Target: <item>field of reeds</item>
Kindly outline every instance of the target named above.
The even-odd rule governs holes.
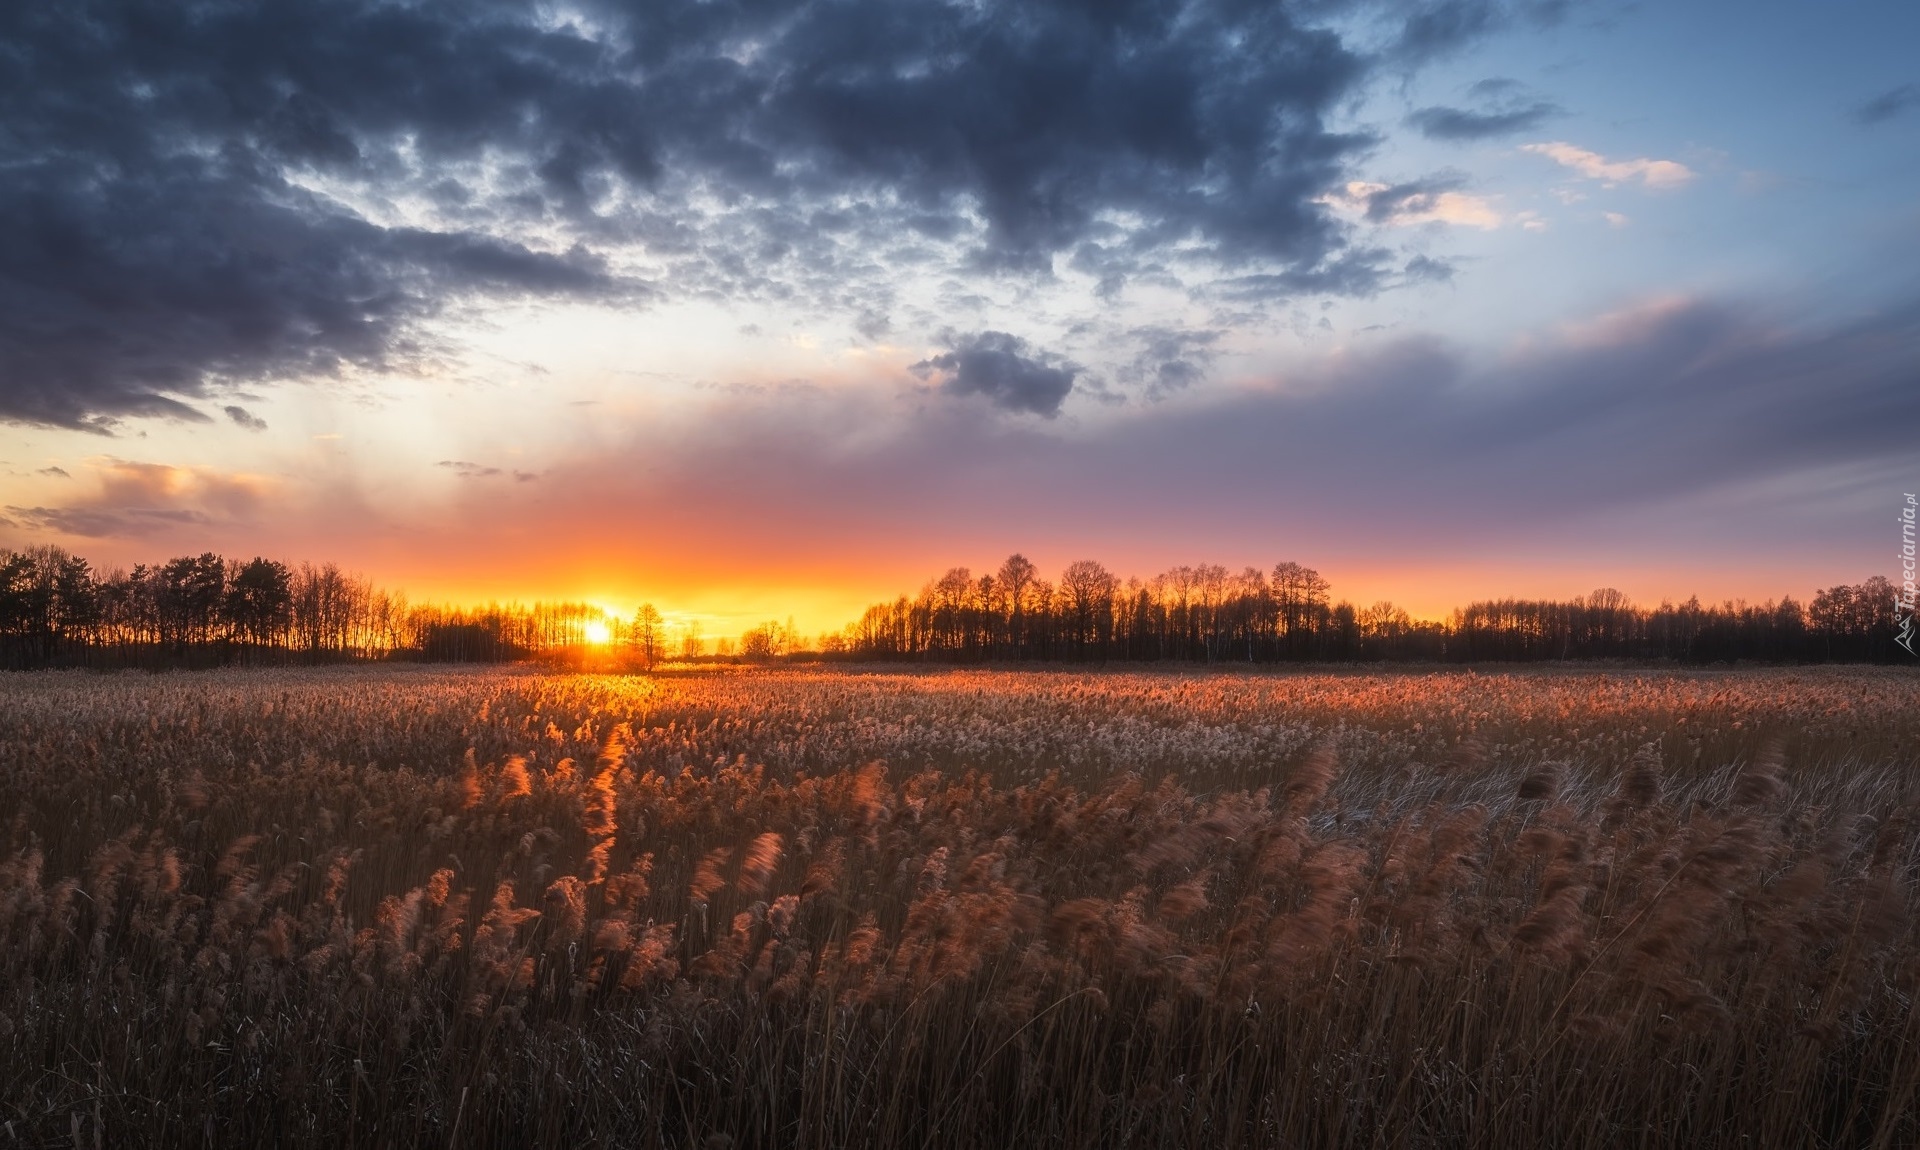
[[[1920,945],[1912,909],[1920,838],[1920,675],[1896,670],[1296,674],[753,671],[619,678],[406,669],[7,676],[0,694],[0,1146],[1372,1147],[1910,1147],[1920,1143]]]

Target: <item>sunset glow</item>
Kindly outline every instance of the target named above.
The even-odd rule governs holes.
[[[795,3],[786,17],[737,12],[683,23],[597,0],[542,9],[425,7],[405,26],[344,0],[274,26],[184,4],[151,29],[105,14],[0,30],[23,77],[9,104],[7,234],[41,238],[1,258],[0,548],[64,547],[106,571],[205,553],[338,565],[421,603],[647,602],[718,639],[778,618],[817,636],[957,565],[983,570],[1020,551],[1051,575],[1086,557],[1145,580],[1183,564],[1313,565],[1355,604],[1385,599],[1432,619],[1475,597],[1567,597],[1610,585],[1640,601],[1804,598],[1893,568],[1887,517],[1915,476],[1920,348],[1920,222],[1906,193],[1920,175],[1912,5],[1648,6],[1599,17],[1548,6],[1477,6],[1475,18],[1339,3],[1259,25],[1204,4],[1143,9],[1127,30],[1052,4],[1014,21],[998,5],[916,6],[881,40],[848,34],[866,8]],[[1151,54],[1076,48],[1111,36],[1159,45]]]
[[[1399,1146],[1455,1150],[1920,1146],[1920,333],[1920,3],[1872,0],[19,0],[0,6],[0,987],[0,1107],[9,1146],[902,1148]]]

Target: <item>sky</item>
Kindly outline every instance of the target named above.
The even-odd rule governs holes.
[[[1920,12],[1913,3],[1181,2],[1174,0],[585,0],[578,2],[75,3],[0,8],[0,548],[58,544],[106,569],[203,552],[334,563],[423,601],[587,599],[624,614],[644,600],[723,635],[772,617],[818,633],[959,565],[987,572],[1017,550],[1051,573],[1082,557],[1142,578],[1179,564],[1312,565],[1356,604],[1388,599],[1429,618],[1476,597],[1575,595],[1610,585],[1636,599],[1764,600],[1897,571],[1895,510],[1920,482]]]

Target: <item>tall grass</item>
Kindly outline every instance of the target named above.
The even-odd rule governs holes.
[[[0,1140],[42,1145],[1371,1146],[1909,1146],[1920,1142],[1920,944],[1912,915],[1920,677],[1887,670],[1357,675],[755,673],[644,679],[408,670],[13,677],[0,696],[0,810]]]

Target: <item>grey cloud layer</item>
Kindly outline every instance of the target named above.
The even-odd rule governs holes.
[[[1920,421],[1920,305],[1845,329],[1806,333],[1782,331],[1741,306],[1701,302],[1612,319],[1591,333],[1487,367],[1433,337],[1407,338],[1293,372],[1285,387],[1215,402],[1137,411],[1097,427],[1051,430],[977,418],[951,405],[930,405],[926,420],[852,453],[829,428],[874,422],[839,407],[823,413],[813,435],[793,434],[811,421],[802,409],[765,413],[689,450],[687,476],[717,453],[744,462],[732,479],[742,503],[702,513],[799,519],[805,531],[831,527],[806,518],[808,506],[851,514],[861,492],[887,491],[866,514],[897,517],[902,507],[957,534],[1064,531],[1063,539],[1121,538],[1148,521],[1170,530],[1231,529],[1264,538],[1301,531],[1317,539],[1379,538],[1441,549],[1523,541],[1531,534],[1619,513],[1657,522],[1660,506],[1721,491],[1745,491],[1750,535],[1774,513],[1751,493],[1807,474],[1889,474],[1912,467],[1912,430]],[[685,491],[633,492],[671,507]]]
[[[1173,251],[1237,271],[1245,290],[1370,290],[1384,273],[1378,253],[1356,252],[1316,200],[1370,139],[1330,130],[1326,118],[1378,61],[1281,5],[1201,0],[938,3],[932,0],[488,2],[78,3],[0,9],[0,373],[0,418],[83,428],[138,414],[205,419],[189,402],[217,382],[403,367],[434,352],[426,322],[460,299],[533,295],[643,300],[661,290],[815,296],[884,322],[886,269],[948,251],[978,271],[1043,271],[1061,254],[1118,278]],[[1494,25],[1504,8],[1453,0],[1395,12],[1401,58],[1430,56]],[[883,285],[857,301],[835,294],[862,275]],[[614,257],[637,249],[662,272],[646,275]]]
[[[1514,537],[1591,515],[1654,508],[1666,502],[1832,469],[1910,467],[1920,414],[1920,305],[1837,331],[1785,333],[1741,306],[1699,302],[1610,321],[1600,333],[1484,367],[1433,337],[1408,338],[1300,375],[1284,392],[1254,395],[1154,422],[1136,421],[1089,450],[1081,479],[1149,507],[1185,493],[1203,508],[1207,491],[1224,492],[1222,515],[1245,514],[1251,506],[1298,507],[1300,525],[1351,517],[1388,516],[1419,507],[1392,530],[1434,541]],[[1288,494],[1315,492],[1303,507]]]
[[[1580,546],[1591,556],[1622,556],[1654,539],[1736,538],[1751,553],[1786,561],[1840,546],[1849,566],[1875,560],[1894,493],[1911,489],[1913,430],[1920,418],[1920,303],[1833,331],[1792,331],[1736,304],[1699,302],[1620,317],[1489,365],[1434,337],[1403,338],[1302,366],[1276,387],[1197,403],[1197,396],[1077,422],[1002,418],[986,399],[1034,363],[1032,350],[981,335],[954,343],[952,374],[960,371],[960,346],[1005,348],[1014,376],[988,374],[985,394],[905,404],[897,394],[828,389],[722,399],[718,416],[691,427],[633,429],[634,440],[557,460],[539,484],[514,482],[495,465],[450,459],[440,464],[485,514],[449,515],[417,505],[364,507],[329,493],[306,517],[382,531],[482,556],[533,534],[593,538],[610,522],[647,523],[641,538],[681,538],[693,552],[848,556],[878,538],[945,557],[976,542],[991,555],[1042,541],[1088,553],[1141,542],[1217,555],[1222,539],[1266,555],[1389,550],[1409,563]],[[203,474],[182,495],[179,481],[123,480],[66,505],[5,508],[18,526],[77,535],[128,535],[218,524],[251,513],[245,530],[260,531],[259,503]],[[1193,355],[1190,342],[1154,346],[1159,333],[1138,333],[1152,355]],[[1840,491],[1839,502],[1803,507],[1821,491]]]

